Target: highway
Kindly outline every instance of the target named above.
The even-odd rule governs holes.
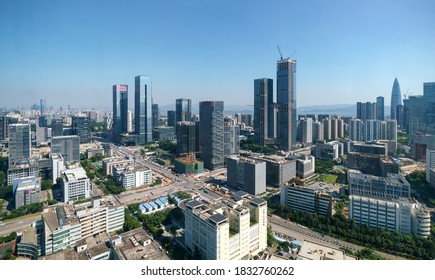
[[[41,213],[33,215],[33,214],[28,216],[22,217],[22,219],[9,222],[7,220],[3,222],[0,222],[0,236],[5,236],[9,234],[14,231],[17,232],[22,230],[26,227],[37,221],[41,219]]]

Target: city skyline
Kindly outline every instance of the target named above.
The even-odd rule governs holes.
[[[426,35],[435,25],[430,14],[435,4],[430,1],[419,1],[419,5],[406,1],[372,1],[364,4],[346,3],[342,1],[305,3],[275,3],[269,6],[259,2],[241,3],[204,3],[197,1],[186,3],[172,3],[171,9],[160,3],[146,3],[147,17],[140,16],[144,3],[91,2],[59,3],[49,1],[42,3],[1,3],[0,35],[5,43],[0,46],[0,59],[4,66],[1,70],[0,97],[4,107],[17,107],[19,100],[27,99],[31,103],[38,103],[40,99],[47,99],[47,106],[62,104],[77,108],[85,106],[110,108],[111,85],[124,83],[133,89],[133,77],[139,74],[150,75],[154,84],[154,103],[163,105],[172,104],[176,98],[190,98],[195,105],[202,100],[214,100],[216,95],[227,104],[253,104],[253,80],[263,77],[275,77],[275,62],[280,59],[276,44],[280,45],[284,57],[298,60],[298,106],[329,104],[353,104],[363,95],[368,100],[373,100],[378,96],[385,96],[385,104],[390,104],[391,84],[396,76],[402,85],[402,94],[422,95],[424,82],[431,82],[435,74],[435,39]],[[112,20],[121,9],[132,15],[115,24]],[[264,13],[271,15],[260,22],[256,20]],[[133,96],[129,93],[129,103],[133,105]],[[21,96],[17,100],[9,96]],[[162,15],[169,20],[161,21]]]

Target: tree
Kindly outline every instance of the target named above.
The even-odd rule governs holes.
[[[41,183],[41,189],[44,190],[51,189],[52,187],[52,181],[50,180],[43,180]]]
[[[268,246],[272,246],[277,243],[277,242],[274,236],[272,229],[273,228],[269,225],[267,228],[267,244]]]
[[[3,184],[5,183],[5,173],[2,171],[0,171],[0,187],[4,185]]]

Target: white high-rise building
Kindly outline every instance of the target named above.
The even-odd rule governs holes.
[[[358,141],[363,141],[363,121],[359,119],[351,119],[350,122],[350,130],[349,135],[351,140]]]
[[[186,202],[185,219],[185,243],[188,249],[192,252],[199,252],[202,259],[213,260],[240,260],[256,254],[267,248],[267,202],[261,199],[250,196],[244,192],[240,191],[233,194],[233,199],[224,199],[213,204],[193,200]]]
[[[303,143],[311,143],[313,142],[312,135],[313,126],[313,122],[311,118],[306,118],[308,119],[304,119],[302,125],[302,139]]]
[[[132,132],[133,130],[133,112],[129,110],[128,109],[127,120],[127,128],[128,132]]]
[[[59,178],[60,177],[62,172],[65,168],[65,163],[61,154],[51,154],[51,160],[52,176],[52,180],[53,184],[56,184],[57,178]]]
[[[73,165],[67,166],[67,169],[62,172],[61,181],[60,185],[63,193],[64,203],[72,200],[76,200],[88,198],[91,196],[91,184],[90,180],[87,176],[85,170],[77,163]]]

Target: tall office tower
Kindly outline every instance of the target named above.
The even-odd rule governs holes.
[[[143,144],[152,141],[152,84],[151,77],[147,76],[136,76],[135,79],[135,132],[138,136],[138,143]]]
[[[434,176],[430,176],[435,173],[435,150],[427,149],[426,150],[426,181],[432,185],[433,185],[432,179],[430,178]]]
[[[279,147],[284,150],[291,150],[292,145],[296,144],[296,131],[297,127],[296,104],[296,60],[289,59],[282,59],[277,62],[277,105],[278,109],[277,120],[277,136]]]
[[[61,118],[55,118],[51,120],[52,132],[52,137],[62,136],[63,134],[63,119]]]
[[[61,154],[65,162],[75,161],[79,162],[80,160],[80,137],[76,135],[72,135],[68,136],[52,137],[51,149],[51,153],[54,153]]]
[[[425,108],[426,106],[424,97],[420,95],[421,96],[409,96],[409,100],[408,105],[409,103],[408,120],[408,134],[412,134],[417,132],[421,132],[423,133],[425,131],[424,126]]]
[[[40,118],[36,119],[36,145],[38,146],[42,144],[42,143],[46,143],[48,140],[48,132],[47,123],[45,117],[38,117]]]
[[[160,113],[159,109],[158,104],[152,104],[152,125],[153,129],[158,126],[159,126]]]
[[[253,195],[257,195],[266,192],[266,162],[260,161],[254,159],[236,156],[232,156],[227,158],[227,174],[228,178],[227,182],[229,186],[246,192]]]
[[[303,120],[302,121],[302,142],[305,143],[312,143],[313,141],[312,134],[313,136],[313,123],[311,118],[307,118]]]
[[[424,119],[425,123],[425,129],[426,133],[431,134],[435,134],[435,82],[429,82],[423,84],[423,94],[425,101],[426,105],[425,110],[425,115]]]
[[[40,114],[42,117],[45,113],[46,115],[46,100],[44,99],[40,99]]]
[[[376,99],[376,119],[379,120],[383,121],[384,119],[384,97],[382,96],[378,96]]]
[[[127,125],[128,121],[127,119],[128,109],[128,85],[123,85],[117,84],[113,86],[113,131],[115,135],[129,132],[128,131]]]
[[[29,124],[10,124],[9,127],[9,167],[13,167],[18,161],[24,160],[28,160],[31,155],[31,133]]]
[[[198,152],[197,149],[197,143],[198,139],[196,137],[196,123],[194,122],[182,121],[184,122],[178,122],[176,131],[177,133],[177,153],[178,155]]]
[[[359,102],[357,102],[357,119],[365,120],[366,118],[366,112],[365,103]]]
[[[363,120],[363,121],[369,119],[376,119],[376,113],[377,107],[376,103],[367,102],[363,103],[361,102],[357,102],[357,118]]]
[[[397,120],[396,111],[396,109],[398,105],[402,105],[402,100],[400,86],[398,81],[396,77],[393,84],[391,99],[390,118],[390,119],[394,119]]]
[[[191,99],[179,98],[181,99],[176,99],[176,122],[183,121],[191,121],[192,116],[191,103]]]
[[[8,138],[9,124],[9,118],[5,116],[0,116],[0,140],[4,140]]]
[[[394,120],[387,120],[386,123],[386,135],[385,139],[390,140],[396,140],[397,142],[397,122]]]
[[[127,130],[128,132],[132,132],[133,130],[133,122],[134,116],[132,111],[130,110],[128,110],[127,119]]]
[[[201,156],[201,158],[204,162],[204,167],[213,170],[224,166],[224,114],[223,116],[224,105],[223,101],[201,101],[199,105],[200,120],[199,125],[199,141]]]
[[[363,135],[363,139],[366,141],[370,141],[377,140],[376,133],[376,121],[374,120],[366,120],[363,124],[363,128],[364,130]]]
[[[88,143],[91,141],[92,137],[92,127],[90,119],[86,116],[73,116],[72,121],[72,127],[73,133],[74,135],[78,135],[80,138],[80,143]]]
[[[330,140],[332,136],[331,131],[332,133],[331,128],[331,120],[332,119],[328,118],[322,121],[324,128],[324,139],[326,140]]]
[[[228,157],[232,155],[238,155],[240,152],[240,126],[238,125],[230,125],[230,123],[224,123],[224,158]]]
[[[312,134],[312,142],[315,143],[318,141],[323,141],[324,139],[324,127],[322,122],[321,122],[318,121],[313,123]]]
[[[254,141],[256,145],[266,146],[266,139],[273,139],[275,134],[274,129],[274,120],[273,97],[273,79],[261,78],[263,79],[254,79],[254,130],[255,132],[254,137]]]
[[[173,110],[168,110],[167,113],[167,124],[168,126],[172,126],[175,127],[176,125],[176,112]]]
[[[350,120],[350,129],[349,136],[351,140],[356,141],[363,141],[363,135],[364,137],[363,130],[363,121],[359,119],[354,119]]]

